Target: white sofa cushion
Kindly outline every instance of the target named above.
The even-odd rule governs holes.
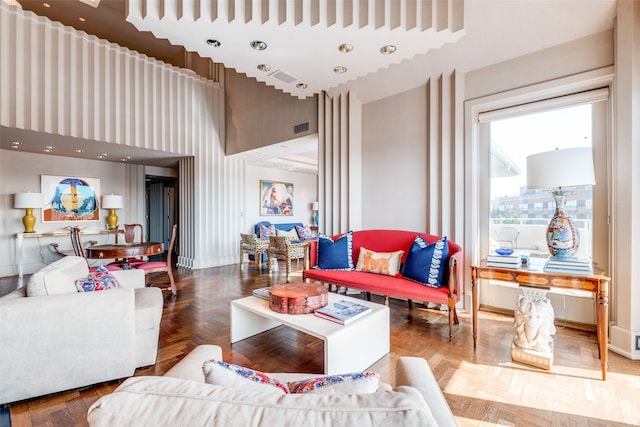
[[[71,256],[66,256],[44,267],[33,274],[30,278],[27,284],[27,297],[78,293],[75,283],[76,279],[87,277],[89,273],[89,269],[86,261],[83,257]]]
[[[437,425],[427,404],[418,390],[411,387],[400,387],[396,390],[374,393],[339,395],[299,394],[271,394],[224,387],[169,377],[146,376],[129,378],[111,394],[102,397],[89,408],[88,421],[91,426],[139,426],[142,419],[146,425],[161,426],[193,425],[228,426],[234,425],[295,426],[308,425],[367,426],[417,426],[424,427]]]

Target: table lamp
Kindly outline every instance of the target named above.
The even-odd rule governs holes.
[[[119,195],[115,195],[111,194],[102,196],[102,208],[109,209],[109,214],[106,219],[109,230],[116,230],[118,222],[118,217],[116,214],[116,209],[123,209],[123,196]]]
[[[547,242],[550,254],[557,258],[566,258],[573,257],[577,252],[580,242],[580,238],[578,230],[565,209],[567,197],[575,191],[575,187],[595,184],[593,161],[591,147],[572,148],[539,153],[527,157],[527,188],[532,189],[542,189],[546,191],[555,199],[555,212],[549,223],[547,230]]]
[[[25,209],[25,215],[22,219],[25,228],[24,233],[31,233],[35,232],[35,228],[36,218],[33,214],[33,209],[42,207],[42,193],[15,193],[14,207],[20,209]]]

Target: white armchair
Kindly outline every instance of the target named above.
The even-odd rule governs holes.
[[[87,263],[83,257],[68,256],[56,261],[32,275],[27,285],[0,298],[0,400],[1,404],[134,375],[135,368],[154,364],[157,356],[159,329],[163,305],[162,291],[157,288],[145,288],[144,272],[140,270],[116,271],[112,273],[123,288],[92,292],[76,292],[74,280],[90,275]]]

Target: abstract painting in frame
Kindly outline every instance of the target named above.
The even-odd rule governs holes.
[[[260,215],[269,216],[267,215],[284,216],[289,216],[293,215],[293,184],[287,183],[263,180],[260,180]]]
[[[57,176],[41,175],[41,191],[43,195],[44,204],[42,210],[43,222],[59,222],[100,221],[100,216],[99,202],[100,198],[100,180],[96,178],[87,178],[64,176]]]

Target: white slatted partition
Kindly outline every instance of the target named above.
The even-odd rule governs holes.
[[[463,241],[464,229],[464,153],[463,120],[463,81],[453,72],[428,79],[425,88],[427,104],[425,123],[427,130],[425,170],[427,177],[427,216],[426,221],[428,233],[445,236],[454,241]],[[319,97],[319,175],[320,231],[330,235],[362,228],[362,201],[361,197],[362,183],[362,106],[354,93],[348,92],[331,97],[326,93]]]
[[[463,99],[462,80],[456,76],[456,71],[447,74],[443,74],[429,79],[426,85],[427,109],[427,159],[427,224],[429,233],[448,236],[452,240],[457,241],[463,236],[464,188],[464,141],[462,132],[463,126]]]
[[[220,135],[224,135],[224,85],[221,67],[212,71],[222,80],[215,82],[198,77],[193,72],[177,68],[48,20],[0,1],[0,125],[48,133],[174,153],[178,156],[189,156],[180,162],[180,266],[199,268],[237,262],[237,241],[240,228],[239,214],[245,189],[240,185],[244,171],[242,160],[226,160]],[[127,185],[130,195],[137,202],[144,189]],[[139,174],[132,170],[127,182],[139,181]]]
[[[331,98],[325,93],[319,97],[318,117],[319,141],[319,165],[318,190],[320,207],[319,216],[319,231],[328,235],[332,235],[362,228],[362,155],[361,151],[362,129],[361,119],[362,105],[354,94],[347,93]]]

